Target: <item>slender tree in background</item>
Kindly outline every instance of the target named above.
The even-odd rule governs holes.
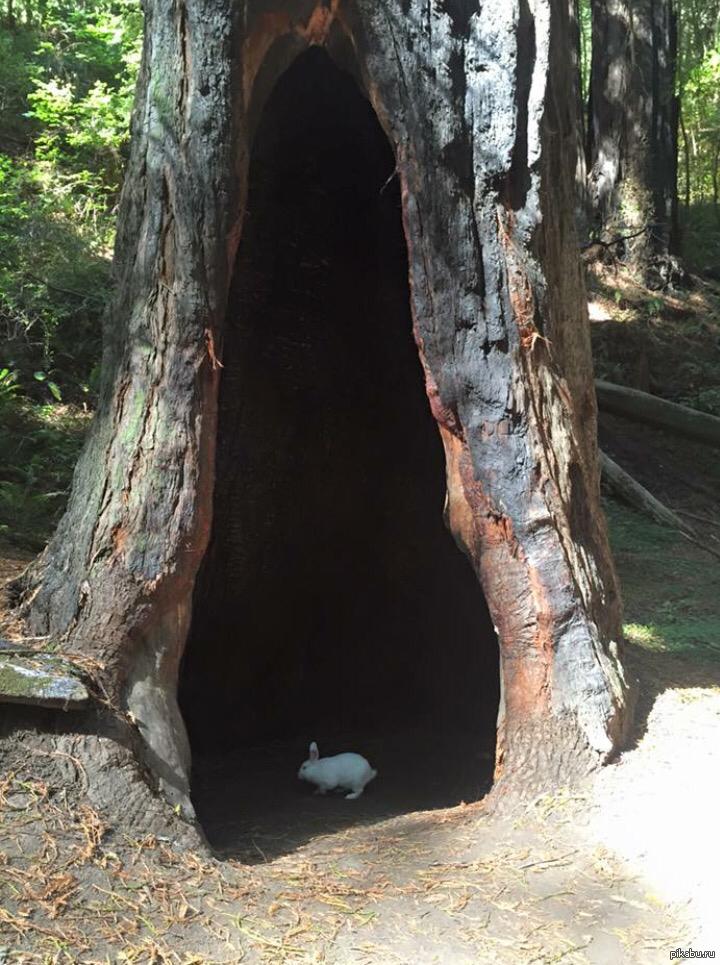
[[[588,189],[586,149],[587,139],[586,106],[583,88],[583,31],[582,16],[584,11],[579,0],[569,0],[569,29],[572,72],[574,80],[576,168],[575,173],[576,195],[576,226],[581,243],[588,241],[592,212]]]
[[[686,221],[695,213],[707,244],[708,234],[720,224],[720,4],[717,0],[683,0],[678,5],[679,24],[678,35],[678,85],[680,105],[680,190]],[[699,265],[703,268],[711,267],[714,272],[718,271],[717,264],[713,265],[712,248],[703,252],[706,260]],[[712,221],[702,216],[711,203],[714,217]],[[691,205],[696,207],[696,212],[691,212]]]
[[[210,534],[222,343],[230,275],[242,224],[252,123],[268,90],[295,55],[312,44],[322,45],[359,76],[394,149],[401,184],[415,334],[425,373],[428,401],[445,445],[449,527],[469,557],[483,587],[499,637],[503,691],[498,737],[499,775],[533,785],[562,781],[606,761],[621,745],[631,718],[630,690],[623,674],[620,606],[600,503],[594,396],[586,303],[572,222],[574,191],[574,89],[570,72],[567,0],[509,1],[498,6],[401,0],[233,2],[229,0],[147,1],[145,44],[134,115],[132,149],[121,205],[115,260],[117,295],[107,327],[99,409],[78,467],[67,512],[48,548],[25,576],[23,612],[34,631],[62,641],[67,651],[97,662],[108,701],[127,715],[107,725],[96,719],[70,747],[105,805],[122,793],[124,818],[145,820],[149,812],[133,762],[142,757],[169,797],[188,805],[189,752],[176,700],[178,669],[188,631],[194,582]]]
[[[596,225],[608,234],[627,237],[625,252],[629,265],[650,284],[662,284],[669,255],[677,250],[677,137],[678,115],[675,87],[677,47],[676,20],[671,0],[592,0],[592,55],[590,79],[587,159],[590,197]]]

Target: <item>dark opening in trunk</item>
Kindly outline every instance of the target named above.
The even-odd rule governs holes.
[[[180,697],[193,751],[193,795],[198,814],[212,843],[229,853],[274,853],[332,826],[478,798],[491,782],[499,684],[497,643],[480,585],[443,523],[445,470],[442,443],[427,402],[410,313],[407,257],[393,152],[370,105],[352,80],[321,49],[310,49],[285,72],[267,102],[255,137],[244,226],[227,313],[219,419],[213,534],[195,590],[193,622],[182,670]],[[351,749],[366,755],[381,774],[358,801],[316,799],[295,777],[312,738],[323,755]]]

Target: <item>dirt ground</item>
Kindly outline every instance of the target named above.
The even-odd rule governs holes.
[[[0,962],[177,962],[486,963],[598,963],[667,961],[676,947],[719,950],[717,801],[720,795],[720,663],[715,623],[718,564],[700,549],[641,521],[632,512],[609,504],[616,558],[626,585],[631,669],[642,682],[636,741],[619,761],[579,787],[561,789],[511,816],[488,815],[482,802],[432,810],[434,770],[423,797],[404,797],[391,776],[377,781],[358,802],[312,796],[274,766],[290,758],[288,747],[276,747],[276,757],[243,764],[256,778],[246,801],[229,794],[212,802],[209,820],[222,861],[175,847],[170,839],[133,840],[103,825],[102,816],[76,803],[59,782],[55,787],[30,760],[23,772],[2,775],[0,790]],[[257,792],[263,766],[277,781],[270,796]],[[696,617],[710,619],[710,629],[688,627],[683,605]],[[3,559],[3,576],[17,572],[24,560]]]
[[[410,812],[433,811],[480,800],[491,788],[494,759],[492,746],[483,751],[467,735],[435,734],[420,729],[379,735],[349,734],[336,737],[334,746],[320,747],[323,755],[349,748],[360,748],[380,774],[350,809],[342,793],[330,793],[320,807],[311,785],[297,780],[297,768],[307,755],[307,748],[299,741],[275,741],[194,762],[194,807],[215,852],[222,857],[237,858],[246,863],[264,862],[289,853],[320,835],[340,833],[358,824],[370,826]]]
[[[359,801],[314,796],[294,778],[303,748],[279,744],[236,759],[205,760],[195,798],[217,856],[185,849],[164,838],[130,839],[77,799],[39,757],[0,777],[0,963],[310,963],[508,965],[666,962],[677,948],[720,952],[718,804],[720,797],[720,608],[718,604],[720,459],[714,453],[617,420],[602,419],[601,444],[626,468],[696,525],[697,544],[655,525],[616,503],[607,501],[612,543],[623,587],[629,667],[641,687],[634,740],[617,761],[578,786],[559,789],[510,814],[490,814],[480,796],[487,785],[490,751],[477,752],[469,784],[445,745],[427,736],[427,754],[403,755],[403,734],[365,750],[381,772]],[[661,308],[625,292],[622,323],[651,341],[637,378],[663,379],[668,335]],[[717,336],[717,315],[704,302],[691,338],[703,340],[704,366]],[[0,551],[0,583],[17,573],[28,557]],[[690,393],[692,369],[674,366],[676,396]],[[606,344],[605,365],[620,365]],[[597,301],[612,309],[606,290]]]

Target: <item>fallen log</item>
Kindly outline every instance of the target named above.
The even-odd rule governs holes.
[[[8,702],[45,707],[57,707],[67,710],[86,706],[90,700],[90,694],[82,678],[82,671],[67,660],[59,656],[31,650],[0,640],[0,703]]]
[[[694,529],[682,521],[678,515],[655,497],[605,453],[600,451],[600,460],[602,480],[613,493],[655,521],[671,528],[697,546],[706,551],[719,560],[720,552],[700,539]]]
[[[689,536],[694,536],[693,530],[673,511],[663,504],[605,453],[601,451],[600,459],[602,478],[609,489],[622,499],[656,521],[684,533]]]
[[[674,432],[686,438],[692,438],[720,448],[720,418],[666,400],[642,391],[600,380],[595,380],[598,407],[603,411],[625,417]]]

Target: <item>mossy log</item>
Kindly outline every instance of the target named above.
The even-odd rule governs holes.
[[[60,656],[3,645],[0,649],[0,702],[16,703],[34,706],[73,709],[85,707],[90,701],[90,693],[82,678],[82,672],[69,661]]]

